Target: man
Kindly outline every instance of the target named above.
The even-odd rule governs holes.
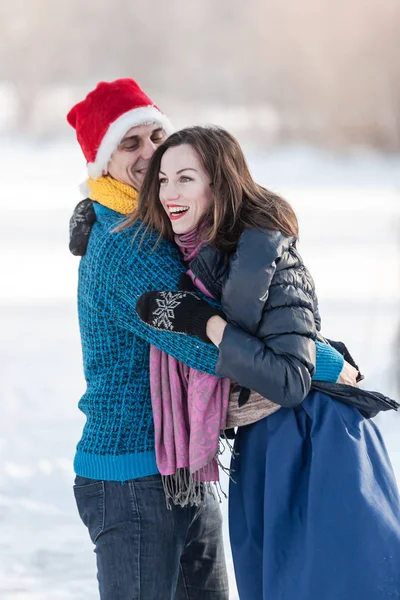
[[[78,405],[88,418],[74,460],[76,476],[74,490],[79,512],[96,547],[99,587],[102,600],[228,599],[228,589],[221,530],[221,517],[217,501],[208,494],[202,508],[173,506],[168,511],[160,476],[156,466],[149,377],[149,343],[156,345],[179,360],[200,371],[214,373],[218,356],[216,348],[195,338],[157,331],[144,325],[135,313],[136,301],[141,294],[152,289],[177,289],[180,276],[185,270],[176,247],[163,239],[154,251],[155,238],[152,234],[135,238],[133,229],[113,232],[124,217],[135,209],[138,194],[151,156],[172,128],[168,120],[132,79],[122,79],[111,83],[101,83],[68,113],[68,122],[75,128],[77,137],[87,161],[89,177],[87,183],[91,201],[85,201],[75,213],[72,222],[71,251],[83,255],[79,271],[78,307],[87,390]],[[343,366],[343,360],[333,349],[327,350],[331,367],[328,378],[335,382]]]
[[[178,251],[165,241],[152,253],[154,238],[147,238],[139,249],[139,240],[132,244],[132,231],[112,233],[123,217],[134,210],[139,189],[152,154],[172,128],[170,123],[133,80],[124,79],[110,83],[102,83],[68,113],[68,121],[74,128],[88,164],[90,197],[95,201],[96,220],[91,231],[87,252],[81,261],[79,272],[78,307],[87,390],[78,405],[88,418],[75,457],[74,466],[77,475],[74,490],[79,512],[96,547],[99,587],[102,600],[228,599],[228,587],[222,539],[221,516],[217,500],[207,494],[204,507],[167,507],[162,483],[156,466],[149,377],[149,342],[161,343],[166,351],[192,366],[208,372],[214,372],[217,354],[211,347],[193,338],[183,341],[168,333],[161,338],[156,331],[148,332],[137,316],[135,310],[136,299],[145,291],[166,286],[176,290],[183,268]]]

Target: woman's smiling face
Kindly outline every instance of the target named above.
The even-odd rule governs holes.
[[[179,146],[168,148],[162,157],[159,175],[159,199],[170,220],[174,234],[184,234],[196,229],[201,219],[213,201],[210,177],[204,168],[196,151],[189,144],[183,144]]]

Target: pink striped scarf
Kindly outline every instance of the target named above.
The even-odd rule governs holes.
[[[200,372],[185,365],[169,355],[151,345],[150,358],[150,376],[152,405],[155,431],[155,445],[157,466],[161,474],[168,504],[170,499],[176,504],[183,506],[200,504],[204,496],[200,482],[204,483],[219,482],[218,460],[220,431],[224,429],[228,407],[231,380]],[[176,237],[176,241],[186,262],[190,261],[198,252],[201,246],[196,240],[196,231]],[[211,297],[200,281],[188,271],[196,287],[209,297]]]

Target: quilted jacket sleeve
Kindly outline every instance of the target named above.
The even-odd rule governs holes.
[[[315,344],[316,330],[313,312],[313,298],[302,286],[301,273],[291,269],[281,270],[277,273],[282,255],[287,251],[292,241],[278,232],[265,232],[247,229],[242,235],[236,252],[231,259],[226,280],[222,287],[222,307],[229,321],[219,348],[218,373],[260,393],[265,397],[284,407],[291,407],[301,403],[309,391],[315,366]]]

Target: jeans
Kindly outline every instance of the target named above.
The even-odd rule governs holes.
[[[79,476],[75,479],[74,492],[80,517],[88,529],[91,540],[95,546],[100,596],[101,600],[228,600],[228,584],[222,537],[222,518],[218,501],[207,493],[203,506],[182,508],[171,503],[171,511],[167,507],[161,478],[158,474],[122,483],[118,482],[87,479]]]

